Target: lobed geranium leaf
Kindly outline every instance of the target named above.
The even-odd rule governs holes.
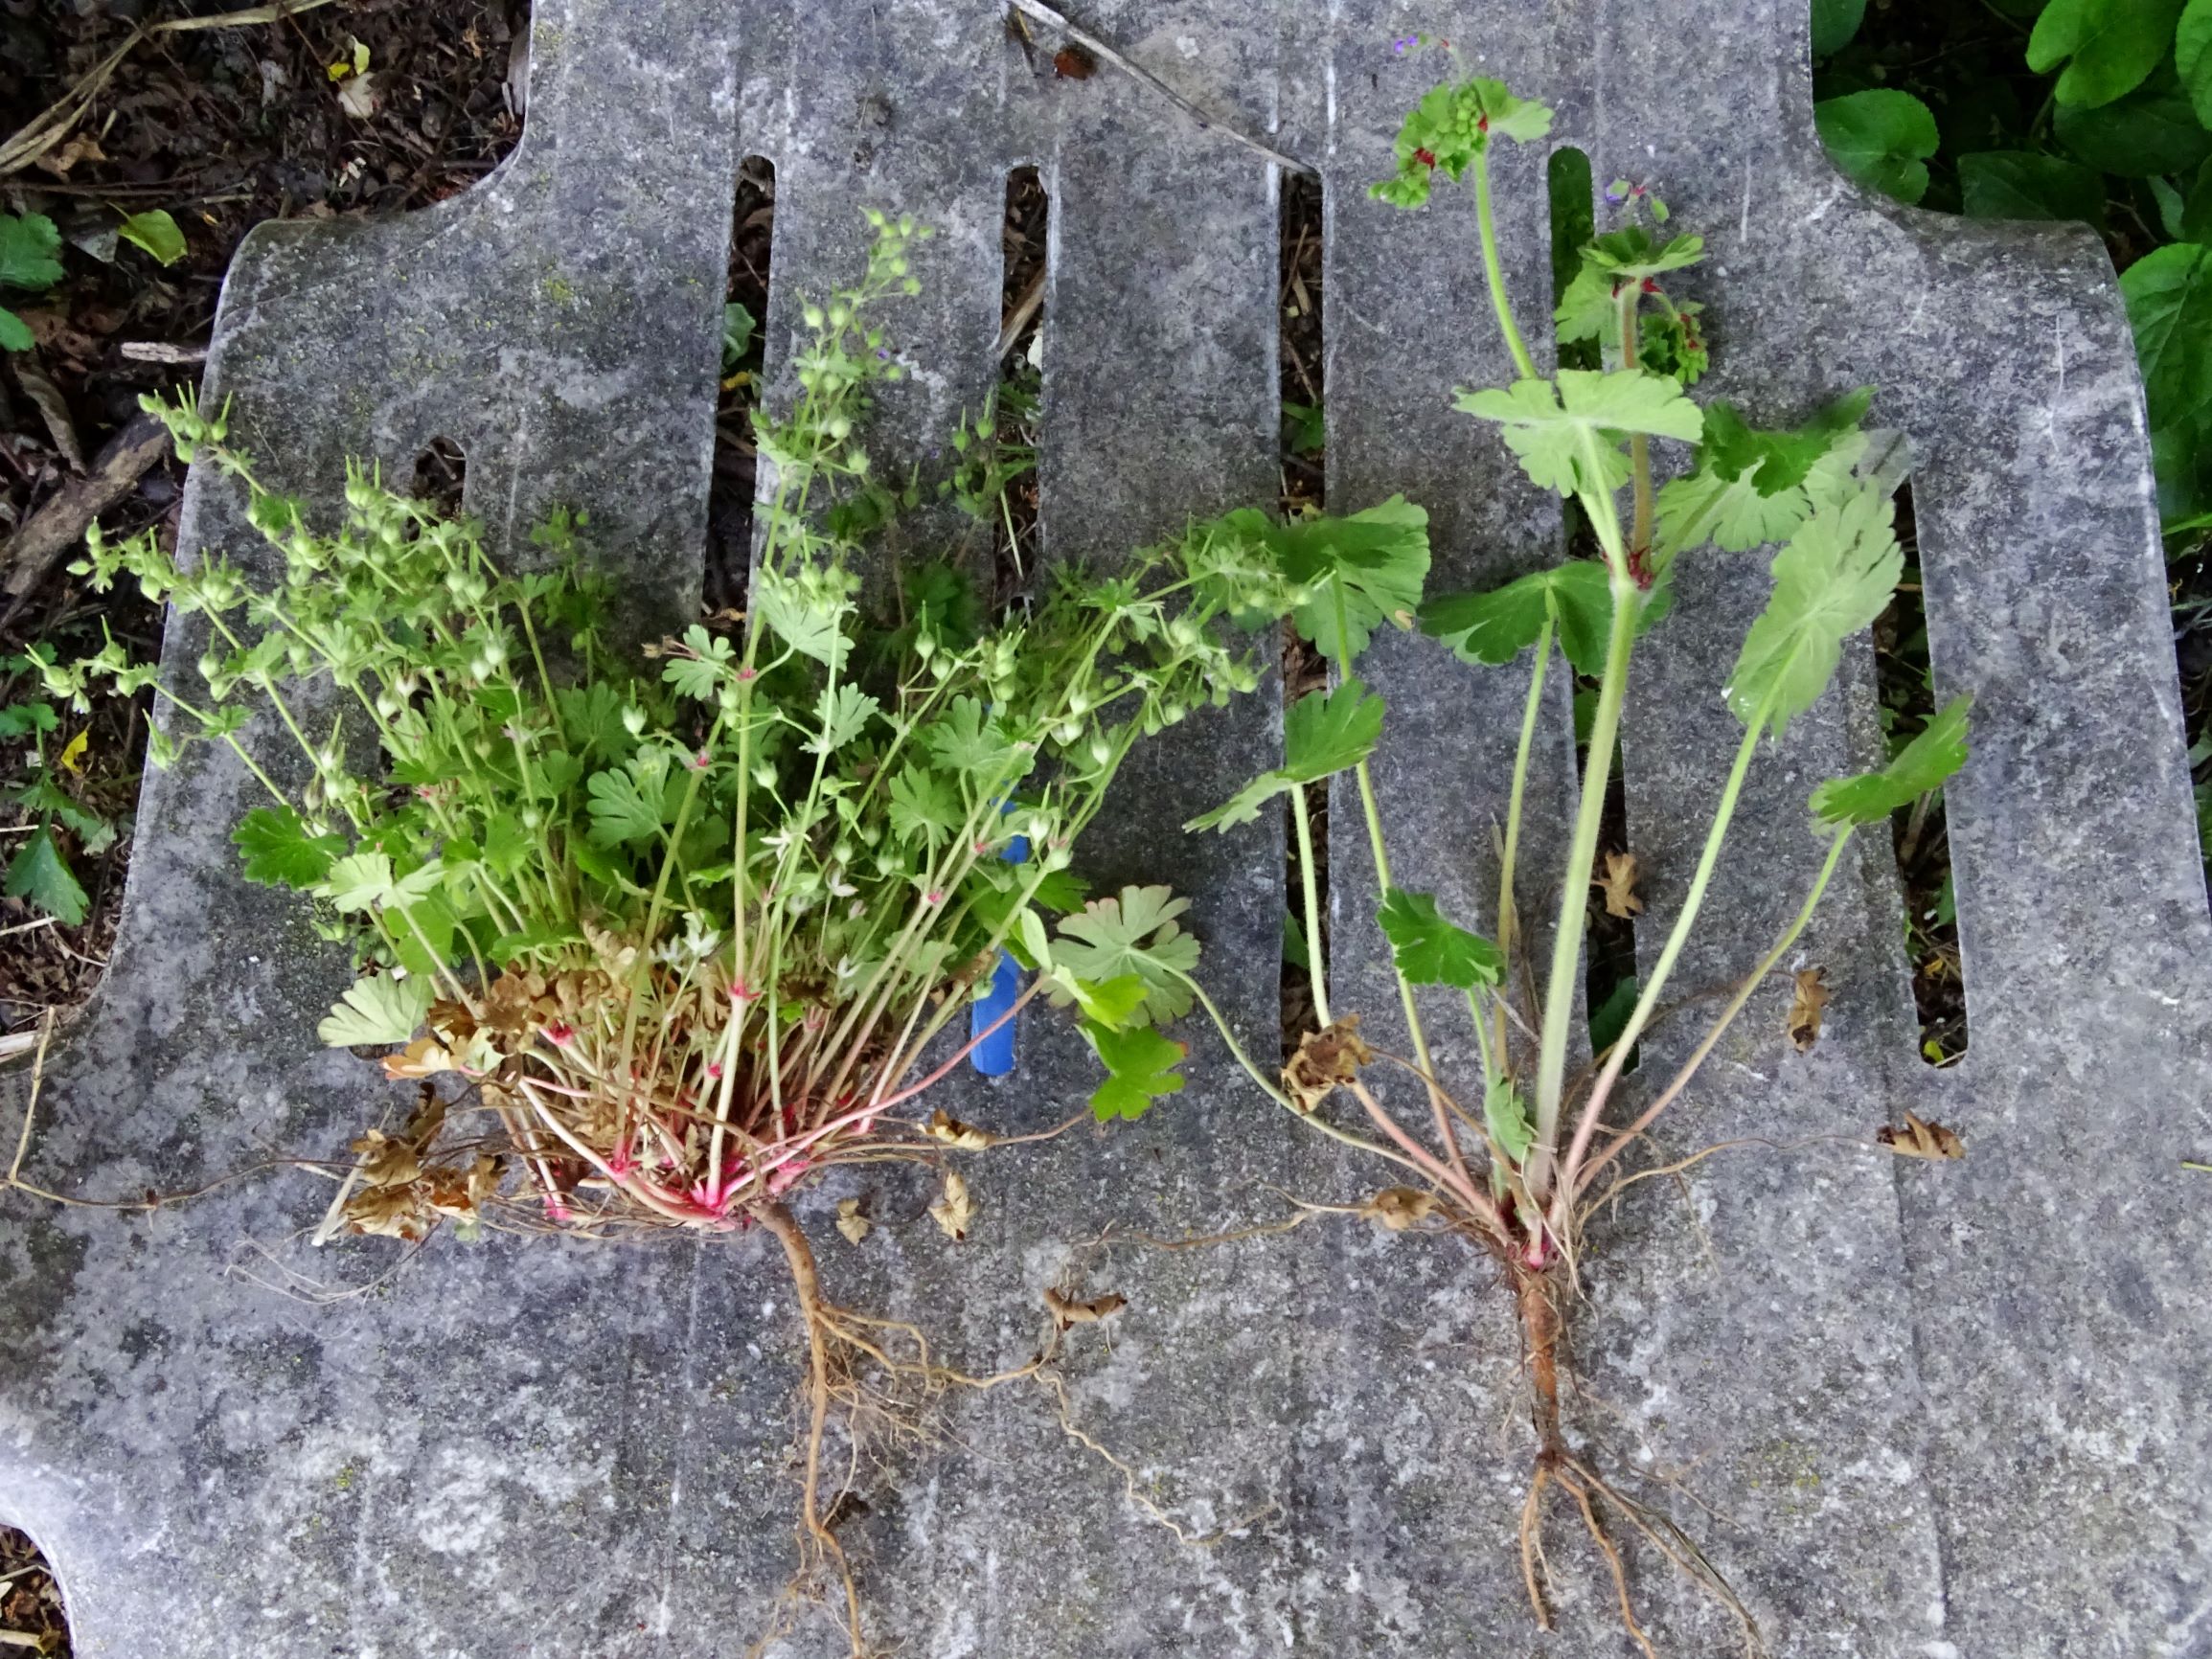
[[[1883,768],[1856,776],[1824,782],[1813,792],[1809,803],[1818,824],[1826,828],[1875,824],[1941,785],[1963,766],[1968,754],[1967,722],[1972,697],[1960,695],[1945,707]]]
[[[1487,1089],[1485,1101],[1485,1125],[1492,1140],[1508,1162],[1517,1166],[1524,1160],[1535,1140],[1535,1129],[1527,1115],[1524,1103],[1509,1079],[1499,1078]]]
[[[1377,920],[1392,947],[1398,972],[1409,983],[1419,985],[1448,985],[1463,989],[1498,985],[1505,971],[1505,957],[1496,944],[1443,918],[1432,897],[1393,887],[1385,894]]]
[[[312,889],[330,876],[334,861],[346,852],[346,841],[333,834],[310,835],[296,811],[288,805],[279,807],[261,807],[248,812],[232,833],[232,839],[243,857],[245,877],[255,882],[302,890]]]
[[[657,835],[663,823],[657,790],[650,797],[629,771],[610,769],[593,773],[586,782],[590,844],[603,848],[648,840]]]
[[[1617,446],[1623,433],[1641,433],[1695,442],[1702,431],[1702,415],[1673,380],[1631,369],[1609,372],[1562,370],[1555,381],[1522,379],[1507,390],[1459,391],[1455,408],[1501,423],[1505,440],[1533,482],[1564,494],[1608,494],[1628,480],[1629,461]]]
[[[878,699],[848,681],[822,691],[815,709],[816,730],[804,746],[809,753],[829,756],[855,740],[881,709]]]
[[[1188,1045],[1166,1037],[1146,1025],[1121,1031],[1086,1019],[1082,1028],[1109,1075],[1093,1094],[1090,1102],[1095,1117],[1102,1123],[1117,1119],[1134,1120],[1143,1116],[1153,1101],[1181,1091],[1186,1081],[1174,1069],[1188,1054]]]
[[[1060,940],[1053,946],[1055,965],[1096,988],[1128,973],[1142,979],[1146,989],[1144,1011],[1153,1024],[1163,1024],[1189,1011],[1194,997],[1181,978],[1197,966],[1200,954],[1198,942],[1182,931],[1175,919],[1188,910],[1188,900],[1175,897],[1167,886],[1127,886],[1116,897],[1094,899],[1060,923]]]
[[[1365,648],[1376,626],[1386,621],[1402,627],[1410,625],[1430,564],[1426,510],[1397,495],[1348,516],[1301,519],[1278,526],[1267,524],[1262,533],[1276,555],[1285,577],[1311,595],[1292,614],[1298,632],[1339,667],[1350,664]]]
[[[1592,560],[1570,560],[1565,563],[1533,572],[1490,592],[1449,596],[1430,602],[1421,612],[1422,631],[1445,641],[1465,662],[1500,666],[1536,643],[1547,617],[1554,622],[1561,648],[1579,673],[1600,672],[1611,624],[1612,601],[1609,577],[1604,565]]]
[[[332,1048],[406,1042],[411,1038],[426,1015],[432,998],[431,986],[426,978],[379,975],[357,980],[318,1025],[318,1037]]]
[[[890,817],[893,832],[903,840],[920,839],[932,850],[946,842],[960,826],[964,816],[958,788],[950,779],[911,761],[892,779]]]
[[[1846,478],[1867,445],[1857,425],[1871,402],[1872,389],[1861,388],[1825,406],[1800,428],[1766,432],[1748,427],[1732,405],[1719,399],[1706,409],[1705,441],[1700,446],[1697,467],[1659,489],[1654,551],[1663,565],[1682,551],[1710,542],[1727,552],[1742,552],[1788,537],[1813,510],[1813,494],[1805,487],[1819,467]]]
[[[1888,603],[1903,570],[1903,555],[1894,534],[1894,504],[1885,486],[1863,483],[1838,505],[1819,508],[1800,526],[1771,562],[1774,586],[1767,606],[1750,628],[1724,693],[1732,712],[1750,728],[1764,722],[1779,738],[1790,720],[1815,703],[1835,674],[1843,640],[1870,625]]]

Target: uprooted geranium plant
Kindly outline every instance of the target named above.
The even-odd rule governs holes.
[[[1035,971],[1014,1008],[1041,993],[1072,1011],[1108,1072],[1092,1103],[1098,1119],[1132,1118],[1178,1087],[1182,1048],[1154,1029],[1190,1007],[1182,979],[1198,958],[1166,889],[1132,887],[1084,904],[1070,854],[1134,743],[1259,683],[1223,613],[1285,608],[1287,586],[1238,537],[1200,531],[1099,576],[1068,572],[1023,615],[991,623],[952,569],[907,570],[879,606],[863,595],[861,534],[916,489],[877,485],[858,435],[872,383],[901,372],[872,318],[886,295],[905,289],[913,223],[870,214],[878,237],[862,283],[805,315],[794,411],[755,420],[775,478],[747,613],[694,625],[631,660],[604,635],[604,585],[581,564],[585,521],[563,516],[538,532],[538,571],[502,569],[467,520],[443,517],[355,468],[336,531],[261,485],[217,416],[187,403],[160,409],[180,448],[239,480],[270,554],[261,576],[215,554],[180,562],[150,538],[93,546],[82,568],[102,586],[125,572],[207,630],[196,689],[108,650],[48,676],[66,694],[96,674],[158,693],[157,764],[193,740],[225,742],[267,792],[235,832],[248,878],[298,891],[361,971],[319,1031],[332,1047],[399,1046],[382,1067],[420,1091],[403,1123],[364,1128],[325,1228],[422,1240],[442,1223],[594,1236],[764,1225],[784,1246],[807,1318],[811,1358],[804,1520],[811,1547],[839,1565],[854,1652],[861,1651],[857,1600],[817,1489],[826,1414],[851,1362],[881,1360],[889,1328],[826,1305],[808,1242],[784,1202],[793,1188],[842,1163],[975,1148],[990,1139],[917,1103],[966,1054],[953,1031],[1011,943]],[[957,1238],[973,1201],[951,1174],[934,1215]]]
[[[1653,234],[1666,213],[1646,192],[1617,189],[1630,220],[1590,242],[1556,313],[1561,339],[1599,341],[1606,367],[1539,375],[1499,277],[1488,171],[1493,143],[1542,139],[1552,112],[1479,77],[1436,87],[1406,121],[1397,143],[1400,170],[1372,193],[1406,209],[1425,203],[1436,176],[1472,180],[1491,296],[1517,376],[1509,388],[1461,392],[1457,407],[1494,425],[1532,479],[1580,508],[1601,551],[1483,592],[1421,600],[1429,561],[1424,519],[1399,502],[1338,524],[1269,525],[1258,512],[1231,516],[1300,588],[1296,626],[1337,669],[1338,684],[1288,709],[1285,761],[1191,828],[1247,822],[1279,794],[1288,798],[1304,875],[1311,960],[1324,961],[1304,785],[1352,773],[1380,885],[1373,917],[1389,945],[1408,1045],[1402,1089],[1385,1083],[1353,1011],[1332,1011],[1324,975],[1313,986],[1319,1022],[1277,1079],[1247,1067],[1270,1096],[1301,1120],[1402,1172],[1366,1211],[1386,1225],[1449,1231],[1496,1260],[1515,1292],[1527,1353],[1538,1451],[1519,1538],[1528,1595],[1539,1624],[1549,1625],[1540,1537],[1545,1493],[1567,1495],[1609,1567],[1627,1630],[1650,1653],[1604,1513],[1609,1509],[1735,1612],[1751,1649],[1759,1641],[1747,1611],[1677,1527],[1604,1482],[1562,1426],[1559,1379],[1584,1229],[1637,1140],[1684,1091],[1722,1035],[1800,936],[1859,827],[1885,820],[1955,771],[1965,758],[1966,700],[1952,703],[1879,772],[1822,784],[1811,797],[1811,833],[1828,842],[1817,876],[1768,949],[1746,941],[1747,972],[1678,1072],[1627,1113],[1616,1112],[1624,1063],[1655,1014],[1717,868],[1746,775],[1763,746],[1825,694],[1845,644],[1887,605],[1903,569],[1891,495],[1902,473],[1900,440],[1859,430],[1872,393],[1854,391],[1791,431],[1756,431],[1723,401],[1701,408],[1683,394],[1706,365],[1695,307],[1665,295],[1659,278],[1699,262],[1701,238]],[[1631,657],[1640,637],[1666,615],[1676,562],[1711,545],[1739,555],[1774,542],[1771,595],[1724,683],[1724,702],[1744,732],[1678,913],[1621,1034],[1578,1078],[1569,1077],[1585,917]],[[1421,629],[1473,665],[1533,660],[1502,837],[1495,938],[1481,937],[1442,915],[1432,897],[1395,887],[1368,759],[1383,737],[1385,704],[1352,673],[1374,626],[1417,613]],[[1547,971],[1528,962],[1516,897],[1530,755],[1554,650],[1599,686]],[[1440,1072],[1414,992],[1424,985],[1462,991],[1480,1066],[1464,1077]],[[1654,489],[1653,443],[1695,445],[1685,471]]]

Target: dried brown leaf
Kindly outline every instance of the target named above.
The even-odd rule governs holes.
[[[1825,982],[1823,967],[1816,966],[1796,972],[1794,996],[1789,1012],[1786,1029],[1790,1041],[1799,1053],[1811,1052],[1821,1034],[1824,1009],[1833,998],[1833,991]]]
[[[873,1224],[863,1211],[863,1200],[855,1197],[839,1200],[837,1207],[836,1228],[849,1242],[856,1246],[861,1243],[872,1230]]]
[[[1358,1015],[1351,1014],[1319,1031],[1307,1034],[1282,1074],[1283,1083],[1293,1104],[1301,1111],[1311,1112],[1339,1085],[1356,1079],[1360,1067],[1374,1059],[1374,1051],[1357,1036]]]
[[[934,1111],[923,1129],[929,1137],[955,1149],[974,1151],[987,1148],[996,1143],[996,1136],[954,1118],[941,1108]]]
[[[434,1037],[422,1036],[415,1039],[398,1053],[384,1057],[383,1067],[388,1078],[395,1079],[422,1079],[452,1069],[452,1057],[447,1049]]]
[[[1359,1215],[1391,1231],[1404,1231],[1419,1224],[1434,1213],[1438,1201],[1431,1193],[1407,1187],[1391,1187],[1383,1190],[1360,1208]]]
[[[407,1142],[391,1138],[376,1129],[370,1129],[351,1144],[351,1148],[362,1157],[361,1179],[370,1188],[404,1187],[414,1182],[422,1172],[421,1161],[415,1148]]]
[[[351,1231],[358,1234],[397,1238],[413,1242],[427,1237],[432,1223],[417,1188],[410,1185],[371,1187],[349,1199],[342,1212]]]
[[[1075,1325],[1097,1323],[1113,1316],[1128,1306],[1128,1299],[1120,1294],[1110,1293],[1086,1301],[1072,1299],[1052,1286],[1043,1291],[1044,1302],[1054,1317],[1058,1329],[1064,1330]]]
[[[955,1241],[965,1240],[976,1212],[964,1178],[956,1171],[946,1171],[942,1197],[930,1206],[928,1213],[939,1227]]]
[[[1621,919],[1630,919],[1642,912],[1645,903],[1633,891],[1640,875],[1638,860],[1631,852],[1607,852],[1604,856],[1604,875],[1593,876],[1593,884],[1603,889],[1605,908],[1608,916]]]
[[[1961,1138],[1949,1128],[1906,1112],[1906,1126],[1902,1129],[1886,1125],[1878,1129],[1876,1139],[1898,1155],[1936,1161],[1962,1159],[1965,1155],[1965,1147]]]

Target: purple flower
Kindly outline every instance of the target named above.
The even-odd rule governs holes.
[[[889,360],[890,354],[887,348],[878,348],[876,353],[878,360]]]
[[[1393,43],[1393,50],[1395,54],[1402,56],[1411,48],[1419,44],[1420,36],[1416,34],[1398,38]]]
[[[1618,185],[1609,185],[1604,193],[1605,200],[1609,204],[1617,205],[1626,199],[1628,193],[1627,190]]]

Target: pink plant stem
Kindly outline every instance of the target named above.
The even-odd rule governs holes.
[[[1363,1083],[1355,1080],[1348,1085],[1379,1127],[1403,1149],[1429,1177],[1460,1199],[1470,1211],[1494,1228],[1500,1225],[1495,1207],[1425,1149],[1388,1114]]]
[[[641,1178],[616,1172],[598,1155],[567,1130],[537,1094],[536,1080],[524,1079],[519,1085],[548,1127],[604,1177],[666,1217],[682,1223],[704,1218],[703,1214],[694,1209],[682,1208],[661,1196],[657,1189]]]
[[[873,1110],[889,1110],[924,1092],[947,1076],[984,1041],[1015,1018],[1041,989],[1044,982],[1041,977],[1033,982],[1013,1006],[983,1031],[977,1034],[938,1068],[924,1079],[900,1092],[876,1102]]]

